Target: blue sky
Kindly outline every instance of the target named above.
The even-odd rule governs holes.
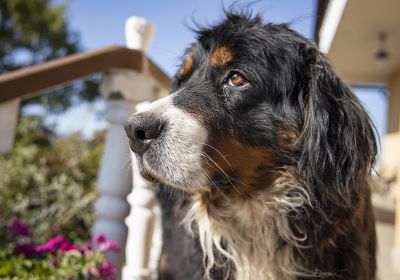
[[[125,20],[131,16],[139,16],[145,18],[154,24],[156,28],[153,42],[149,50],[149,56],[171,76],[175,71],[178,59],[188,45],[194,41],[192,33],[186,25],[192,26],[192,18],[201,23],[212,23],[221,18],[221,2],[226,6],[231,5],[234,1],[206,0],[140,0],[116,0],[112,1],[80,0],[68,0],[68,15],[73,28],[79,31],[84,48],[88,50],[104,47],[113,44],[125,45],[124,30]],[[252,5],[255,12],[263,15],[266,21],[280,22],[293,22],[292,27],[307,37],[312,37],[315,9],[315,0],[296,1],[292,0],[269,1],[261,0]],[[244,4],[250,1],[236,1]]]
[[[167,74],[172,75],[176,70],[179,59],[186,47],[194,40],[193,35],[187,26],[192,26],[192,18],[198,22],[206,24],[218,21],[221,15],[221,3],[228,6],[235,2],[231,0],[144,0],[116,0],[110,1],[88,0],[67,0],[67,15],[72,28],[80,34],[82,47],[86,50],[93,50],[115,44],[125,45],[124,30],[125,20],[131,16],[138,16],[146,18],[155,25],[156,29],[153,40],[149,50],[149,55]],[[263,15],[265,20],[279,23],[290,22],[292,28],[309,38],[313,37],[316,6],[316,0],[258,0],[252,6],[254,11]],[[105,121],[99,122],[93,117],[93,111],[101,107],[101,103],[95,105],[73,109],[64,116],[57,119],[61,132],[66,133],[70,131],[83,129],[80,124],[84,123],[86,130],[97,127],[90,122],[98,122],[98,127],[106,127]],[[386,98],[376,89],[354,89],[357,95],[365,105],[376,125],[380,136],[385,132],[386,106]],[[73,122],[77,118],[87,120],[84,122]],[[249,1],[236,1],[241,4],[249,3]]]

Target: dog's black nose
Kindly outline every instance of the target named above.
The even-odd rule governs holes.
[[[130,147],[134,153],[141,154],[148,148],[152,141],[156,139],[160,136],[164,126],[163,122],[159,119],[145,113],[140,113],[133,116],[125,123],[124,127],[128,137],[130,141]]]

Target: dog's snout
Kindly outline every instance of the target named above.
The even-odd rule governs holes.
[[[126,123],[124,127],[128,137],[130,141],[130,146],[133,152],[138,154],[142,154],[150,145],[152,141],[156,139],[160,136],[164,126],[163,122],[158,118],[149,115],[143,114],[136,114],[129,119]]]

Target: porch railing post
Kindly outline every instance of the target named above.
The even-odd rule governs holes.
[[[130,192],[131,186],[128,157],[129,153],[128,143],[124,132],[123,125],[132,110],[132,104],[123,98],[108,98],[107,120],[109,121],[109,127],[105,141],[105,144],[98,177],[98,186],[99,198],[95,204],[97,219],[93,229],[93,235],[103,234],[109,239],[117,241],[123,247],[126,241],[127,231],[124,221],[129,212],[129,205],[126,200],[126,195]],[[110,253],[106,257],[120,270],[124,261],[124,251],[117,253]]]
[[[4,154],[9,152],[12,148],[14,141],[14,135],[18,117],[19,103],[20,103],[19,99],[15,99],[7,102],[1,103],[0,104],[0,154]]]
[[[152,275],[151,266],[151,250],[153,242],[154,229],[156,222],[156,215],[154,211],[157,202],[153,186],[147,181],[142,178],[139,174],[135,172],[135,165],[133,162],[133,189],[131,193],[128,197],[128,201],[131,207],[131,212],[125,221],[128,228],[128,234],[126,248],[126,260],[122,275],[122,280],[138,280],[151,279]],[[128,48],[139,49],[145,53],[150,43],[154,29],[153,25],[142,18],[132,17],[127,20],[125,29],[127,44]],[[142,95],[147,96],[147,101],[152,101],[157,98],[157,94],[154,89],[154,85],[139,76],[135,80],[135,84],[140,86]]]
[[[130,163],[130,154],[127,136],[123,129],[123,125],[138,103],[145,101],[152,101],[157,98],[161,88],[158,82],[150,76],[147,70],[146,58],[143,62],[143,73],[125,69],[112,69],[103,74],[103,78],[100,89],[101,92],[108,102],[109,108],[108,120],[110,121],[110,128],[107,136],[102,163],[100,170],[98,186],[100,197],[96,205],[97,221],[94,227],[94,234],[102,233],[108,238],[117,240],[125,250],[119,255],[109,255],[119,270],[125,262],[122,279],[147,279],[149,275],[148,270],[149,254],[155,221],[154,207],[156,203],[155,195],[148,182],[141,179],[140,174],[134,174],[133,190],[126,201],[128,193],[132,190],[132,171]],[[154,27],[144,19],[134,17],[127,19],[126,28],[127,47],[145,52],[151,40]],[[110,201],[115,201],[111,206]]]

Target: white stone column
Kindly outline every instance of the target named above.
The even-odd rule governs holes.
[[[124,250],[127,238],[128,228],[124,222],[129,213],[129,209],[134,206],[127,202],[127,195],[132,191],[132,171],[131,156],[127,137],[125,132],[123,126],[133,112],[136,103],[146,100],[154,100],[157,95],[156,88],[152,79],[141,74],[136,73],[130,70],[126,70],[116,69],[104,74],[100,89],[108,104],[107,119],[110,124],[106,139],[102,160],[98,177],[98,186],[99,198],[95,205],[95,209],[97,214],[97,219],[93,229],[93,235],[104,234],[108,239],[112,239],[118,241],[123,251],[119,253],[110,253],[107,256],[120,271],[125,262],[125,251],[132,252],[128,250]],[[136,250],[139,245],[134,244]],[[134,229],[138,229],[137,225]]]
[[[100,170],[98,185],[100,197],[96,204],[97,220],[93,230],[94,234],[104,234],[108,238],[117,240],[125,251],[111,259],[119,269],[124,264],[123,279],[145,279],[149,275],[149,255],[156,215],[154,210],[156,202],[155,195],[148,182],[144,180],[138,175],[134,176],[134,188],[128,199],[129,204],[126,200],[127,195],[132,189],[132,179],[131,158],[127,137],[123,129],[123,125],[138,103],[146,101],[152,101],[157,98],[160,86],[153,78],[149,76],[145,68],[144,73],[138,73],[131,70],[121,69],[112,69],[103,75],[100,90],[107,101],[109,106],[107,117],[110,123],[110,128],[106,139],[104,153]],[[138,49],[144,53],[149,45],[154,29],[145,19],[132,17],[126,23],[126,30],[127,46],[133,49]],[[132,213],[127,217],[130,208]]]
[[[0,103],[0,155],[5,154],[11,151],[14,142],[15,130],[18,119],[18,115],[20,99],[15,99],[7,102]],[[0,161],[0,177],[3,176],[3,169],[4,167]]]
[[[14,140],[14,135],[18,117],[19,103],[19,99],[16,99],[9,101],[0,104],[0,154],[4,154],[9,152],[12,148]]]
[[[110,125],[106,136],[104,149],[99,172],[97,188],[100,196],[95,204],[97,218],[93,228],[93,235],[104,234],[107,238],[117,241],[124,249],[127,233],[127,229],[123,221],[129,212],[129,206],[126,200],[127,195],[131,189],[131,185],[129,161],[129,149],[123,126],[132,111],[132,107],[131,103],[122,98],[118,99],[108,99],[107,119]],[[117,253],[111,253],[107,255],[108,259],[120,270],[124,261],[124,251],[121,252]]]
[[[132,192],[128,197],[128,201],[131,207],[131,211],[129,215],[126,219],[126,224],[128,227],[128,235],[126,247],[126,261],[123,269],[122,280],[128,280],[151,279],[155,261],[154,252],[157,254],[157,250],[152,250],[153,244],[157,244],[154,240],[154,233],[157,219],[157,201],[153,185],[142,178],[136,171],[134,161],[133,163],[133,188]],[[150,43],[154,27],[144,19],[133,17],[126,21],[126,34],[127,46],[134,49],[139,49],[145,52]],[[154,92],[154,87],[148,81],[144,80],[140,83],[138,76],[136,80],[141,84],[142,94],[148,97],[147,101],[153,101],[157,96]],[[143,104],[138,104],[138,106],[146,106]]]
[[[131,280],[152,279],[153,274],[151,262],[152,258],[151,254],[153,242],[153,236],[155,227],[156,219],[154,208],[157,204],[157,202],[154,190],[149,182],[145,180],[138,174],[134,171],[133,183],[134,181],[134,187],[132,192],[128,197],[128,201],[131,206],[131,213],[126,219],[126,223],[129,229],[126,250],[126,264],[123,270],[123,280]]]

